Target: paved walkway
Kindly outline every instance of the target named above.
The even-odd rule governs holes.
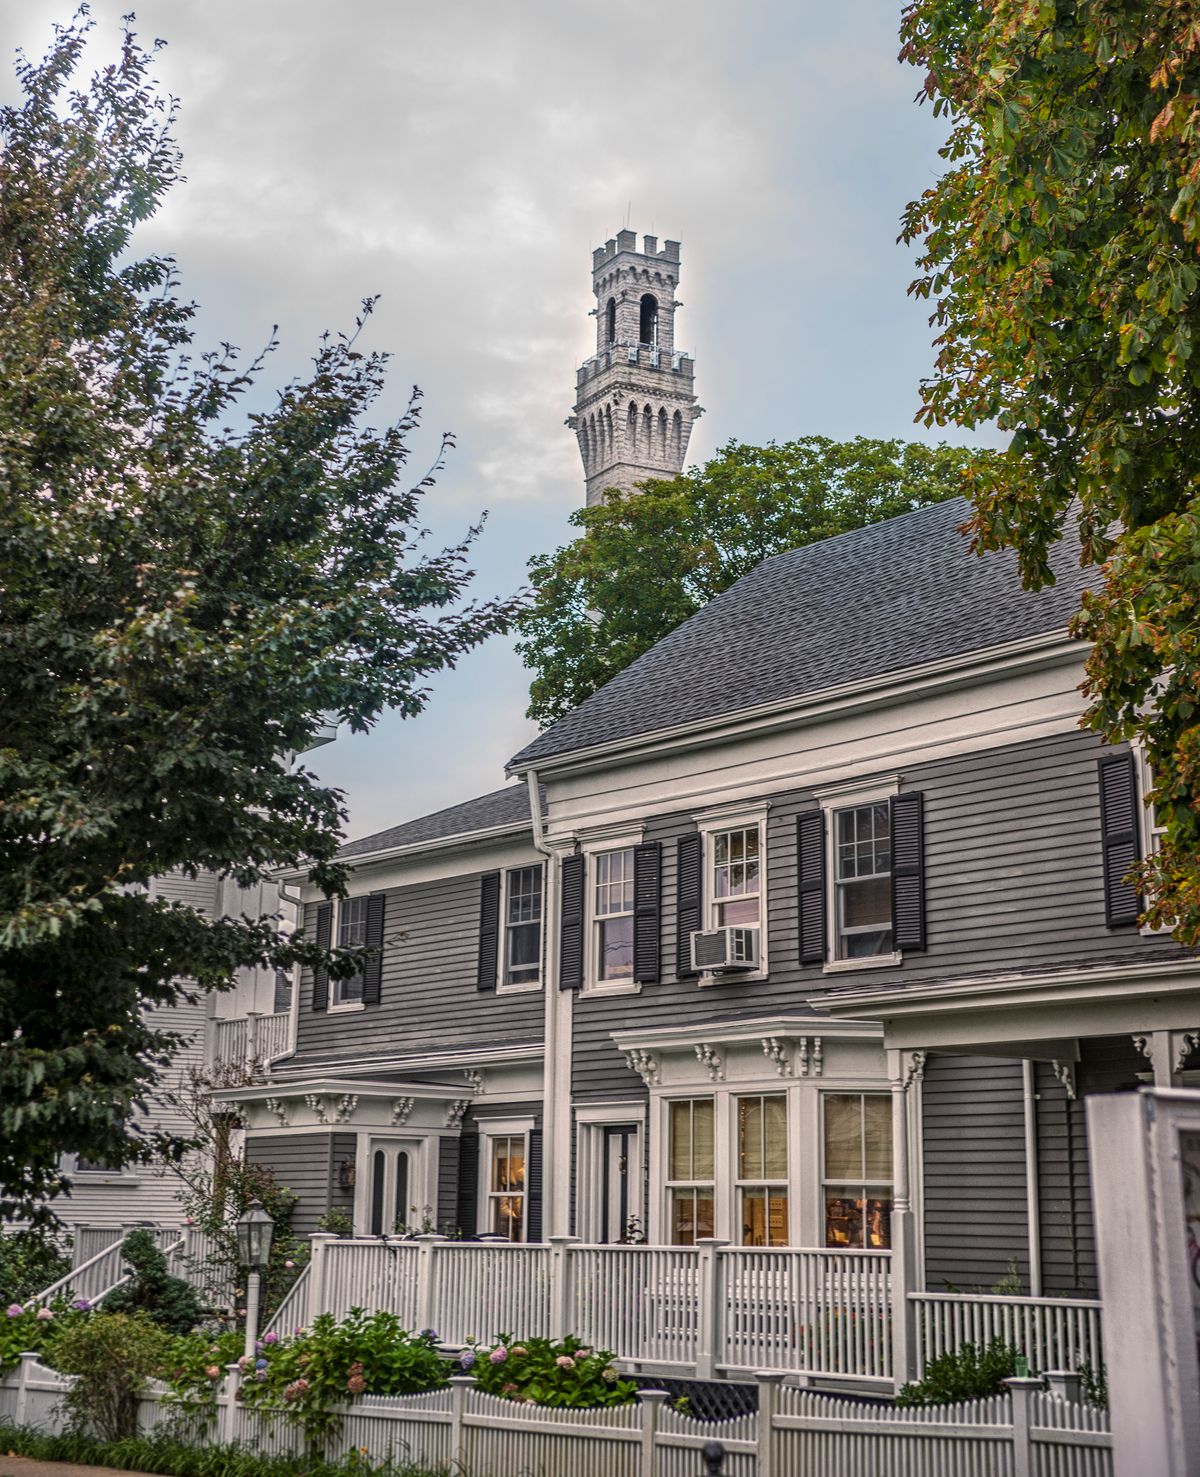
[[[126,1472],[122,1470],[74,1463],[45,1461],[9,1455],[0,1455],[0,1477],[149,1477],[149,1474]]]

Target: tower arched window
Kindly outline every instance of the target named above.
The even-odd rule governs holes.
[[[616,303],[614,298],[610,297],[607,304],[605,320],[606,324],[606,335],[605,339],[606,345],[612,346],[616,339]]]
[[[641,298],[640,313],[639,339],[641,343],[656,346],[658,342],[658,300],[653,294],[647,293]]]
[[[638,409],[635,402],[631,402],[628,411],[627,434],[627,448],[632,453],[636,453],[638,438]]]
[[[660,408],[658,416],[658,450],[660,458],[665,461],[668,455],[668,419],[665,408]]]

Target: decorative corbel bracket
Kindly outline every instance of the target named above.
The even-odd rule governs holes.
[[[272,1096],[264,1099],[265,1108],[278,1120],[280,1126],[285,1127],[289,1125],[286,1103],[278,1098]]]
[[[635,1049],[625,1053],[625,1061],[628,1067],[639,1075],[647,1087],[656,1085],[658,1080],[658,1061],[651,1053]]]
[[[911,1086],[922,1083],[926,1066],[928,1053],[924,1050],[916,1050],[910,1053],[904,1084],[906,1089]]]
[[[337,1099],[335,1107],[334,1119],[335,1123],[343,1123],[349,1120],[358,1103],[358,1094],[346,1094]]]
[[[463,1074],[469,1090],[475,1095],[481,1095],[484,1091],[484,1073],[479,1069],[466,1068]]]
[[[724,1078],[723,1059],[715,1047],[707,1043],[702,1043],[695,1046],[695,1053],[698,1060],[706,1067],[710,1079],[715,1082]]]
[[[393,1101],[390,1121],[392,1126],[401,1126],[406,1122],[415,1104],[415,1097],[400,1097]]]
[[[1063,1088],[1068,1099],[1072,1101],[1076,1100],[1076,1071],[1074,1062],[1061,1062],[1053,1059],[1051,1066],[1055,1077]]]
[[[330,1121],[328,1115],[324,1098],[317,1094],[305,1094],[304,1101],[310,1110],[322,1125],[328,1125]]]
[[[785,1038],[770,1036],[762,1039],[761,1044],[764,1056],[774,1063],[776,1074],[781,1077],[789,1077],[793,1075],[793,1068],[789,1041]]]
[[[1192,1032],[1181,1032],[1176,1038],[1176,1055],[1174,1065],[1174,1071],[1179,1074],[1184,1070],[1186,1062],[1194,1052],[1200,1051],[1200,1030]]]
[[[465,1098],[452,1101],[447,1108],[445,1123],[447,1127],[459,1127],[470,1104],[470,1099]]]

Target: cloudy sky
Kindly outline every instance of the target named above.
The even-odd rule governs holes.
[[[528,556],[561,545],[584,491],[576,444],[562,423],[572,404],[575,366],[590,352],[590,251],[622,226],[683,241],[677,341],[695,354],[703,415],[689,449],[698,462],[729,438],[755,443],[807,434],[912,436],[918,382],[931,363],[924,311],[906,298],[911,256],[895,242],[902,205],[936,178],[939,125],[912,101],[919,77],[896,62],[899,0],[604,0],[433,0],[141,0],[136,29],[167,40],[158,75],[182,103],[178,131],[187,179],[143,232],[142,246],[176,255],[187,294],[199,302],[198,339],[259,349],[277,322],[282,345],[269,370],[276,384],[302,368],[322,330],[348,327],[361,297],[382,294],[369,341],[394,353],[393,410],[416,382],[425,391],[425,455],[433,457],[438,431],[452,428],[459,444],[425,509],[433,532],[453,538],[487,508],[476,558],[480,594],[509,592],[521,585]],[[312,757],[320,776],[346,790],[353,837],[499,786],[505,761],[534,731],[524,716],[527,679],[509,644],[495,640],[436,682],[428,709],[418,720],[384,719],[369,737],[345,737]],[[73,0],[28,0],[6,23],[7,43],[40,55]],[[118,16],[137,0],[94,0],[96,58],[111,54]]]

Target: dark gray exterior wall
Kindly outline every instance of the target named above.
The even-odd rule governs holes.
[[[540,992],[510,995],[476,989],[481,872],[386,890],[385,939],[380,1004],[349,1012],[317,1012],[312,1009],[312,975],[308,970],[301,975],[296,1065],[308,1058],[324,1061],[390,1052],[406,1055],[424,1050],[529,1042],[542,1039],[544,1005]],[[315,925],[316,903],[305,908],[305,928],[311,933]]]
[[[245,1154],[248,1163],[272,1169],[277,1184],[290,1190],[299,1197],[292,1219],[292,1231],[299,1236],[307,1236],[319,1229],[318,1221],[330,1208],[330,1195],[333,1178],[333,1140],[344,1136],[323,1133],[256,1137],[247,1135]]]
[[[924,1222],[926,1286],[931,1291],[988,1289],[1015,1270],[1028,1291],[1029,1241],[1024,1132],[1023,1070],[1021,1062],[938,1054],[927,1059],[922,1090],[924,1153]]]
[[[1097,771],[1102,745],[1096,736],[1074,732],[974,754],[903,766],[900,790],[924,792],[925,887],[928,947],[886,973],[888,985],[1084,963],[1180,957],[1181,951],[1167,939],[1145,937],[1135,928],[1110,930],[1105,926]],[[662,983],[644,986],[640,995],[578,997],[575,1013],[574,1095],[577,1101],[644,1096],[641,1080],[623,1064],[610,1039],[611,1031],[638,1025],[681,1024],[806,1010],[808,998],[827,988],[879,981],[879,972],[825,976],[819,966],[799,966],[797,924],[796,815],[817,803],[810,790],[769,795],[767,878],[770,979],[704,987],[675,977],[676,837],[696,829],[689,814],[655,817],[646,822],[645,838],[663,841]]]

